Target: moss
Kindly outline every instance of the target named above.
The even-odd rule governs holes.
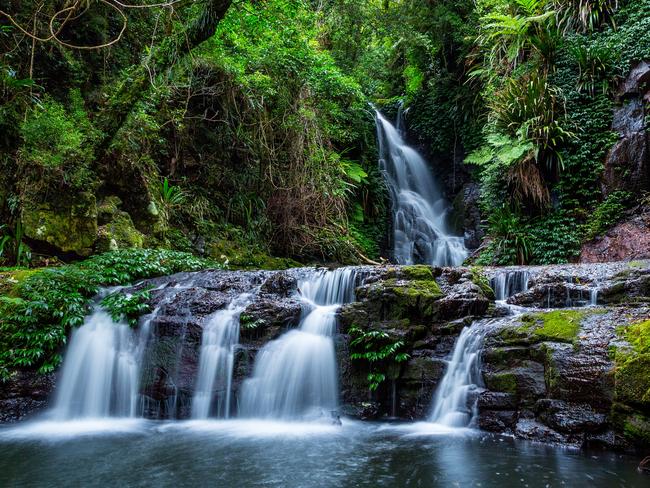
[[[650,353],[650,320],[646,320],[632,325],[622,330],[624,337],[630,344],[635,352],[641,354],[646,353]]]
[[[616,398],[620,401],[631,404],[635,404],[640,406],[650,408],[650,353],[640,354],[628,354],[618,351],[616,358],[615,383],[615,390]]]
[[[116,211],[112,216],[112,221],[98,228],[96,247],[97,251],[104,252],[111,250],[130,248],[143,248],[144,236],[135,227],[129,214],[122,211]]]
[[[391,305],[391,318],[397,318],[409,317],[416,310],[419,315],[428,317],[434,315],[436,311],[435,303],[444,295],[440,287],[433,278],[426,280],[415,280],[411,281],[390,279],[379,283],[380,286],[394,297],[394,301]]]
[[[513,394],[517,394],[517,380],[515,375],[510,372],[500,372],[488,375],[485,379],[487,388],[492,391],[505,392]]]
[[[98,223],[101,225],[108,223],[112,220],[114,215],[118,212],[122,202],[120,198],[116,196],[109,196],[104,198],[97,208],[97,213]]]
[[[650,320],[647,320],[618,329],[618,334],[630,344],[630,346],[617,348],[614,354],[615,366],[615,393],[617,400],[625,403],[639,406],[643,408],[650,408]]]
[[[16,296],[16,287],[26,279],[39,271],[39,268],[3,268],[0,272],[0,295]]]
[[[650,446],[650,418],[639,414],[628,416],[624,423],[623,431],[626,437],[636,443],[645,446]]]
[[[493,300],[495,297],[494,291],[491,287],[488,279],[480,267],[471,267],[470,270],[471,277],[471,281],[479,287],[486,298]]]
[[[289,258],[282,258],[274,257],[260,250],[254,250],[243,243],[239,243],[223,239],[219,239],[210,243],[208,247],[208,252],[209,256],[220,261],[227,262],[230,269],[248,269],[279,270],[302,266],[301,263]]]
[[[541,351],[543,355],[544,371],[544,377],[548,392],[549,391],[554,391],[558,383],[560,377],[560,373],[557,368],[554,360],[553,353],[553,348],[545,344],[541,344]]]
[[[586,314],[584,311],[570,310],[558,310],[534,315],[533,319],[541,319],[542,325],[534,328],[533,334],[541,340],[565,342],[574,342],[580,329],[580,325]]]
[[[97,235],[97,211],[95,197],[92,193],[81,193],[58,204],[25,202],[21,216],[25,234],[29,238],[40,241],[44,241],[64,252],[74,252],[80,255],[87,255],[91,253],[91,249]]]
[[[433,280],[433,276],[431,267],[427,265],[413,265],[409,266],[405,266],[401,267],[401,272],[405,279],[414,280]]]

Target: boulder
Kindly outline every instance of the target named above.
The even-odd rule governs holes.
[[[57,200],[50,202],[35,202],[28,200],[23,203],[21,218],[25,236],[36,241],[42,241],[63,252],[72,252],[82,256],[91,254],[93,245],[97,237],[97,209],[95,197],[92,193],[78,193],[80,194],[62,196]]]

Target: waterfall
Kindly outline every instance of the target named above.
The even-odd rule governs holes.
[[[443,197],[442,193],[424,159],[412,148],[406,145],[399,131],[376,110],[376,121],[379,150],[379,164],[384,176],[391,196],[393,216],[393,247],[394,259],[400,264],[423,263],[444,266],[456,266],[461,264],[468,254],[463,237],[454,235],[448,224],[448,204]],[[401,111],[398,120],[398,127],[402,126]]]
[[[317,272],[305,279],[299,281],[298,288],[302,297],[304,309],[300,327],[287,332],[278,339],[267,344],[257,355],[252,377],[243,382],[240,411],[242,417],[298,419],[328,415],[338,407],[338,392],[337,369],[333,337],[336,327],[336,312],[341,305],[353,299],[356,274],[353,269],[346,268],[325,272]]]
[[[508,270],[498,272],[491,280],[491,286],[494,291],[496,300],[502,301],[514,295],[528,290],[530,274],[527,270]]]
[[[469,426],[474,415],[473,407],[469,403],[469,394],[482,384],[480,365],[480,350],[482,343],[486,321],[478,321],[470,326],[463,329],[457,340],[445,373],[435,393],[429,421],[450,427],[464,427]]]
[[[235,348],[239,340],[239,316],[250,302],[251,294],[243,294],[231,302],[227,308],[219,311],[212,316],[204,327],[203,331],[198,374],[195,391],[192,401],[192,418],[204,419],[213,414],[218,417],[230,418],[230,413],[233,369]],[[214,402],[215,392],[219,392]]]
[[[60,420],[87,418],[122,417],[136,417],[141,358],[147,333],[144,327],[138,336],[125,322],[115,323],[110,315],[97,306],[82,326],[74,330],[63,364],[63,370],[53,412],[53,418]]]

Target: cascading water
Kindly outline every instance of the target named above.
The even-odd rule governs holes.
[[[135,417],[137,412],[140,360],[147,333],[144,327],[137,335],[126,323],[115,323],[109,314],[97,307],[81,327],[74,331],[65,357],[61,379],[52,416],[58,420],[113,417]]]
[[[530,277],[530,273],[525,270],[509,270],[507,271],[499,271],[491,280],[491,286],[495,293],[495,300],[502,301],[514,295],[528,290],[528,286]]]
[[[229,418],[230,414],[233,369],[235,348],[239,340],[239,316],[250,302],[251,294],[243,294],[231,302],[227,308],[219,311],[210,318],[203,331],[199,368],[195,391],[192,401],[192,418],[199,419],[204,419],[210,416]]]
[[[319,272],[297,283],[304,303],[303,317],[300,327],[286,333],[278,339],[269,343],[258,353],[252,377],[244,382],[240,407],[241,417],[295,419],[302,419],[327,415],[336,409],[338,404],[338,392],[337,369],[333,338],[336,327],[336,312],[341,305],[354,299],[355,270],[347,268],[326,272]]]
[[[442,266],[456,266],[461,264],[468,254],[463,237],[454,235],[448,224],[448,206],[424,159],[412,148],[406,145],[399,131],[376,110],[376,121],[379,150],[379,163],[391,195],[393,218],[393,247],[394,259],[400,264],[423,263]],[[398,127],[402,126],[401,111],[398,120]]]
[[[445,373],[435,393],[429,421],[449,427],[464,427],[469,426],[474,415],[473,407],[468,402],[470,393],[482,384],[480,365],[480,351],[484,335],[486,321],[478,321],[463,329],[457,340]]]

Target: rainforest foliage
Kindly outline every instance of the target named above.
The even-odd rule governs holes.
[[[235,266],[282,267],[301,261],[363,262],[389,256],[390,203],[378,169],[372,103],[390,115],[403,106],[410,140],[427,156],[459,214],[469,206],[479,207],[485,239],[474,259],[478,264],[547,263],[575,260],[582,243],[603,233],[642,197],[624,188],[602,188],[604,158],[619,136],[611,131],[617,88],[635,63],[650,58],[650,0],[164,0],[160,2],[99,0],[5,1],[0,9],[0,256],[6,265],[38,266],[125,248],[163,248],[189,252]],[[466,202],[462,197],[478,184],[479,200]],[[455,220],[461,232],[468,227],[461,214]]]

